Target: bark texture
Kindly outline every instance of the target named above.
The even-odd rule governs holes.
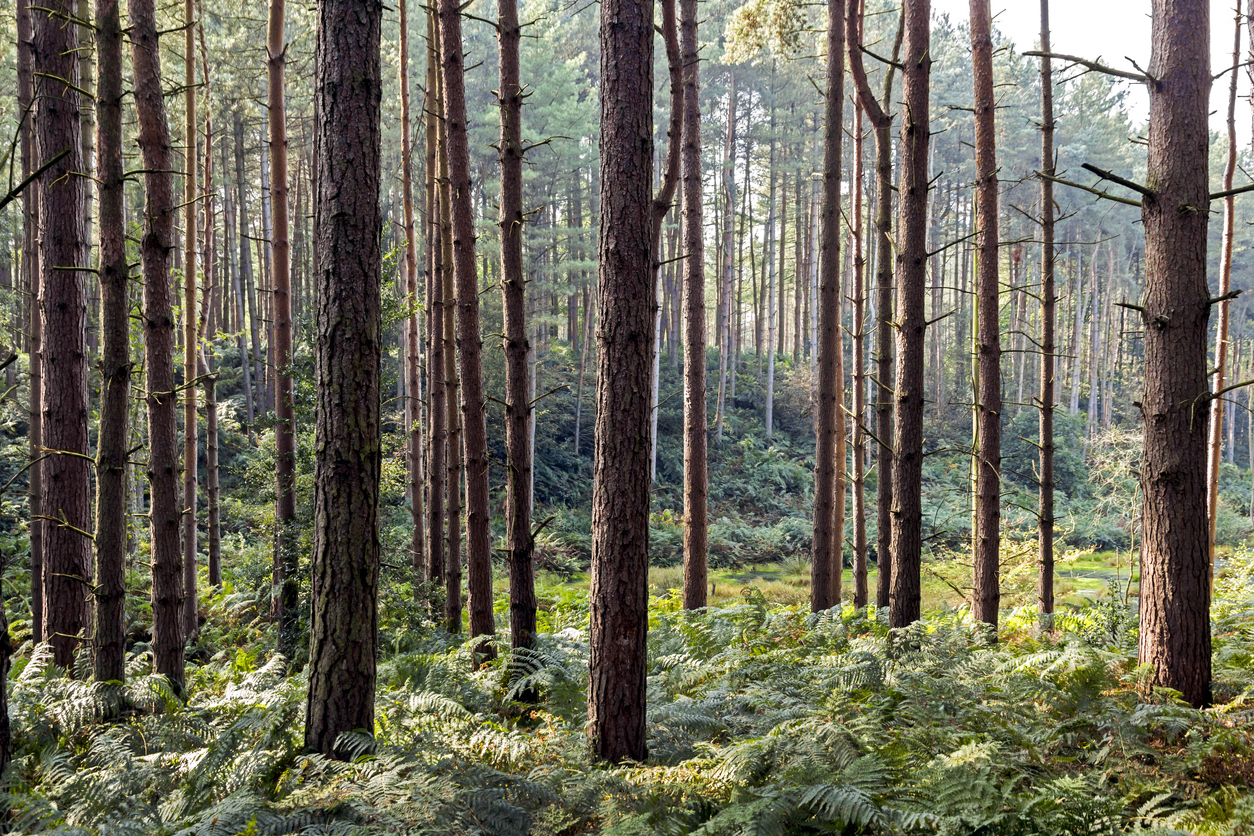
[[[427,65],[426,76],[428,95],[433,101],[426,119],[425,138],[426,148],[427,264],[428,300],[428,377],[429,406],[427,518],[428,565],[426,577],[435,589],[441,589],[445,576],[445,550],[444,531],[447,425],[444,372],[443,331],[444,314],[440,209],[440,190],[436,184],[438,148],[438,104],[433,103],[438,96],[438,40],[434,12],[427,11]]]
[[[1053,84],[1051,59],[1044,56],[1041,60],[1041,161],[1043,176],[1041,180],[1042,224],[1041,281],[1041,358],[1039,408],[1039,495],[1038,540],[1039,555],[1038,610],[1047,615],[1054,613],[1054,452],[1054,426],[1056,358],[1055,330],[1057,293],[1055,283],[1055,211],[1052,178],[1055,174],[1054,143]],[[1048,55],[1050,50],[1049,0],[1041,0],[1041,51]]]
[[[199,204],[198,181],[198,161],[196,151],[196,100],[194,27],[195,13],[193,0],[184,0],[184,89],[185,105],[184,168],[185,174],[183,196],[185,245],[183,327],[183,492],[182,509],[184,594],[181,612],[184,642],[192,640],[198,632],[197,572],[198,550],[197,541],[198,431],[196,386],[192,384],[197,375],[198,336],[196,326],[196,279],[198,256],[196,209]]]
[[[373,733],[378,631],[377,604],[380,546],[377,522],[380,478],[380,348],[381,214],[379,209],[381,68],[379,47],[383,7],[380,0],[319,0],[315,68],[315,113],[317,186],[314,235],[321,256],[314,282],[317,338],[314,545],[311,569],[313,611],[310,641],[310,677],[306,708],[305,749],[343,758],[350,753],[337,739],[344,732]]]
[[[653,349],[656,296],[652,267],[651,185],[653,172],[652,111],[654,6],[652,0],[606,0],[600,5],[601,71],[600,197],[596,441],[593,482],[590,659],[588,730],[594,754],[610,762],[643,761],[647,754],[645,721],[650,424],[650,367]]]
[[[1144,452],[1141,468],[1143,538],[1141,568],[1139,662],[1154,667],[1152,684],[1176,689],[1195,707],[1211,702],[1211,644],[1205,472],[1207,332],[1210,305],[1206,274],[1208,210],[1208,104],[1211,85],[1209,42],[1209,4],[1203,0],[1153,0],[1153,49],[1148,73],[1158,82],[1151,85],[1147,181],[1154,194],[1143,202],[1146,284],[1143,300],[1145,387],[1141,408],[1144,432]]]

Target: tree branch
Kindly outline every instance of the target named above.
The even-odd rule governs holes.
[[[1073,55],[1050,52],[1034,51],[1027,51],[1021,54],[1028,57],[1059,59],[1083,66],[1094,71],[1147,84],[1157,81],[1147,74],[1119,70],[1088,59]]]

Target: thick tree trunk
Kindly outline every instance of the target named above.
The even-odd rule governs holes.
[[[1215,561],[1215,539],[1218,505],[1218,479],[1224,420],[1224,398],[1216,397],[1211,402],[1207,457],[1208,559],[1208,582],[1213,593]],[[1235,220],[1235,196],[1229,195],[1224,200],[1223,228],[1221,249],[1219,297],[1223,298],[1229,293],[1232,267]],[[1230,300],[1226,299],[1219,304],[1214,370],[1213,393],[1225,389],[1226,379],[1230,309]],[[1231,73],[1227,114],[1227,152],[1223,184],[1223,190],[1227,191],[1233,188],[1237,154],[1235,120],[1237,89],[1237,71]],[[1242,19],[1240,0],[1237,0],[1232,66],[1239,63]]]
[[[192,640],[198,635],[197,564],[198,560],[197,511],[198,428],[196,386],[198,345],[195,313],[196,309],[197,237],[196,209],[199,204],[198,161],[196,150],[196,103],[194,23],[195,13],[193,0],[184,0],[184,76],[185,116],[184,157],[185,175],[183,197],[185,244],[183,326],[183,414],[184,418],[182,515],[184,595],[181,612],[184,642]]]
[[[533,562],[534,540],[531,528],[532,483],[530,377],[528,363],[530,352],[526,318],[526,299],[522,260],[523,209],[521,116],[522,96],[519,53],[521,34],[518,18],[517,0],[498,0],[498,13],[500,136],[499,156],[502,176],[500,216],[502,290],[504,310],[504,344],[506,364],[507,545],[510,574],[510,612],[511,646],[516,649],[533,647],[536,628],[536,603]]]
[[[1141,569],[1139,663],[1154,666],[1151,684],[1176,689],[1195,707],[1211,702],[1211,641],[1206,518],[1205,421],[1198,418],[1199,406],[1207,400],[1206,349],[1210,296],[1206,279],[1206,251],[1208,216],[1208,107],[1210,87],[1209,4],[1203,0],[1153,0],[1153,47],[1149,70],[1156,83],[1151,84],[1147,180],[1154,192],[1141,206],[1146,246],[1146,286],[1143,302],[1145,377],[1143,401],[1144,453],[1141,469],[1143,535]]]
[[[977,405],[978,438],[975,510],[973,614],[976,620],[997,628],[1000,600],[999,577],[1001,433],[1002,404],[999,299],[998,194],[994,84],[989,0],[971,0],[970,13],[975,105],[975,132],[977,211],[979,225],[977,290],[978,366]]]
[[[171,141],[164,100],[154,0],[129,0],[135,95],[139,127],[137,138],[145,171],[145,228],[141,248],[144,289],[145,370],[147,379],[149,512],[151,535],[153,631],[152,644],[155,671],[168,677],[180,690],[184,679],[184,641],[180,617],[183,595],[179,533],[180,518],[173,353],[174,329],[170,287],[170,258],[175,246],[173,183]]]
[[[87,294],[86,268],[89,254],[85,231],[86,179],[77,173],[83,172],[77,26],[65,23],[74,13],[74,6],[65,0],[33,8],[37,155],[41,163],[68,149],[68,154],[39,179],[43,358],[42,398],[43,448],[49,456],[42,462],[44,485],[43,512],[50,521],[44,532],[44,635],[53,648],[55,664],[71,668],[80,633],[87,627],[86,592],[91,575],[88,443]]]
[[[921,525],[922,519],[921,489],[923,421],[925,387],[924,362],[925,341],[926,235],[928,192],[928,149],[930,137],[929,91],[930,85],[930,0],[904,0],[904,29],[903,111],[901,149],[900,222],[897,253],[896,348],[893,472],[892,553],[893,565],[890,592],[890,625],[904,627],[920,618]]]
[[[278,651],[290,659],[296,649],[298,625],[297,551],[291,524],[295,518],[295,445],[292,364],[292,329],[289,214],[287,189],[288,169],[285,88],[286,44],[284,38],[285,0],[270,0],[267,37],[269,148],[271,164],[271,198],[273,222],[270,239],[270,253],[273,269],[275,381],[276,508],[272,610],[271,615],[278,627]]]
[[[486,416],[482,376],[480,324],[466,106],[460,12],[457,0],[439,0],[445,122],[452,223],[452,265],[456,287],[456,321],[458,370],[466,476],[466,506],[468,593],[471,637],[494,635]],[[481,658],[493,655],[489,645],[484,642],[476,653]]]
[[[29,490],[32,640],[36,645],[44,641],[44,599],[43,566],[44,540],[42,463],[38,461],[43,454],[42,417],[42,325],[41,321],[42,287],[38,236],[40,187],[25,188],[22,195],[23,231],[22,267],[29,292],[29,456],[31,463],[28,485]],[[17,0],[18,106],[25,116],[20,127],[23,180],[38,166],[34,123],[36,118],[34,101],[33,66],[33,28],[29,0]]]
[[[707,605],[708,493],[706,385],[706,329],[700,114],[699,103],[698,22],[697,0],[681,0],[681,61],[683,69],[682,144],[682,196],[684,247],[683,275],[684,341],[684,562],[683,608],[696,609]],[[724,222],[723,281],[719,282],[720,306],[727,297],[731,276],[731,222],[734,197],[725,164],[726,216]],[[724,392],[729,341],[720,333],[720,406]],[[734,87],[729,108],[728,150],[734,145]],[[724,315],[724,333],[731,331],[729,319]]]
[[[1055,378],[1057,369],[1055,335],[1057,294],[1055,284],[1055,211],[1052,178],[1055,174],[1052,59],[1044,56],[1041,60],[1041,161],[1043,176],[1041,180],[1042,232],[1041,275],[1041,352],[1039,408],[1039,475],[1038,547],[1039,551],[1038,607],[1043,616],[1054,613],[1054,452],[1054,412],[1056,405]],[[1049,0],[1041,0],[1041,51],[1048,56],[1050,49]]]
[[[131,382],[128,268],[125,249],[123,158],[122,147],[123,37],[117,0],[96,0],[98,80],[96,92],[99,210],[99,275],[102,300],[101,325],[102,338],[100,416],[97,451],[96,536],[96,576],[94,640],[94,675],[97,682],[122,681],[125,677],[124,610],[127,525],[126,459],[129,438],[128,403]]]
[[[409,23],[406,0],[398,0],[400,22],[400,77],[402,120],[402,192],[405,240],[405,290],[410,311],[406,318],[405,359],[406,389],[405,410],[406,450],[411,531],[410,546],[410,561],[415,595],[426,571],[423,527],[424,523],[422,449],[422,413],[419,326],[419,300],[417,250],[412,173],[413,161],[410,94],[409,85]]]
[[[601,215],[599,250],[597,418],[592,511],[592,569],[588,733],[596,756],[613,762],[642,761],[647,757],[645,724],[649,483],[649,367],[653,346],[652,310],[657,300],[652,267],[653,239],[651,186],[652,172],[653,0],[605,0],[601,5]]]
[[[447,146],[447,121],[441,118],[439,128],[439,176],[441,240],[442,323],[445,394],[446,436],[446,562],[445,609],[446,627],[451,634],[460,632],[462,625],[462,545],[461,541],[463,452],[462,429],[459,413],[459,386],[455,340],[455,291],[453,257],[451,199]],[[441,57],[439,111],[443,114],[443,62]]]
[[[843,376],[841,365],[840,278],[840,219],[845,49],[845,0],[828,0],[827,64],[822,205],[818,297],[817,378],[815,412],[816,455],[811,576],[811,610],[816,612],[840,605],[843,540],[844,487],[843,483],[844,449]]]
[[[317,337],[314,550],[311,562],[312,606],[308,695],[306,705],[305,750],[345,758],[351,750],[337,742],[340,734],[358,729],[373,732],[378,630],[377,604],[380,552],[378,513],[381,459],[380,436],[380,347],[381,215],[379,207],[381,70],[379,49],[383,4],[377,0],[319,0],[315,64],[315,117],[318,190],[315,205],[315,233],[322,256],[315,282]]]

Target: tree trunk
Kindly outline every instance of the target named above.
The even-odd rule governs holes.
[[[1039,551],[1038,605],[1040,613],[1049,616],[1054,612],[1054,452],[1054,428],[1056,357],[1055,333],[1057,297],[1055,283],[1055,211],[1052,178],[1055,174],[1053,92],[1051,58],[1043,57],[1041,61],[1041,155],[1043,176],[1041,182],[1042,230],[1041,277],[1041,361],[1039,407],[1039,475],[1038,547]],[[1049,0],[1041,0],[1041,51],[1047,56],[1050,50]]]
[[[863,422],[865,418],[865,380],[864,287],[865,261],[863,253],[863,169],[864,149],[863,112],[860,108],[856,114],[854,136],[853,212],[853,303],[854,307],[853,328],[854,351],[853,356],[853,478],[854,556],[853,574],[854,588],[854,607],[859,608],[866,607],[868,599],[867,572],[867,548],[865,506],[865,439]],[[798,263],[797,276],[802,275]],[[800,353],[794,350],[794,358]]]
[[[341,734],[355,730],[373,731],[378,631],[377,606],[380,548],[377,520],[380,479],[380,344],[381,216],[379,206],[381,73],[379,43],[383,8],[380,0],[319,0],[315,62],[315,149],[318,187],[315,205],[315,233],[321,255],[315,286],[317,335],[314,548],[311,562],[312,618],[304,748],[328,756],[349,757],[354,749],[337,741]]]
[[[410,546],[410,560],[415,596],[426,571],[423,534],[424,514],[423,498],[421,378],[420,369],[418,264],[412,174],[413,161],[409,81],[409,42],[407,0],[399,0],[398,7],[400,18],[400,77],[402,120],[402,192],[405,240],[405,289],[409,313],[406,318],[405,346],[407,353],[405,363],[406,386],[405,411],[406,450],[411,531]]]
[[[507,547],[510,573],[510,613],[511,647],[517,650],[534,646],[537,604],[535,595],[533,558],[534,542],[531,526],[532,483],[530,378],[528,364],[531,349],[527,333],[525,285],[522,264],[523,213],[521,116],[520,41],[517,0],[498,0],[498,40],[500,56],[499,76],[501,196],[500,218],[501,258],[506,363]]]
[[[94,677],[98,682],[121,681],[125,679],[125,638],[124,633],[125,561],[127,546],[127,511],[126,470],[129,435],[128,401],[131,382],[128,268],[125,249],[122,110],[123,87],[121,22],[117,0],[97,0],[95,7],[98,70],[96,95],[99,210],[99,276],[102,300],[101,327],[102,340],[100,414],[96,469],[97,477],[95,538],[97,579],[94,613]]]
[[[448,160],[447,121],[441,118],[439,128],[439,175],[441,242],[442,321],[445,394],[446,436],[446,577],[445,614],[447,631],[457,634],[461,629],[462,592],[461,588],[462,568],[461,524],[462,520],[462,478],[464,454],[462,440],[462,425],[459,419],[459,386],[455,340],[455,298],[452,232],[451,197]],[[444,113],[443,58],[441,54],[439,77],[438,113]],[[437,23],[442,27],[442,19],[436,14]]]
[[[44,557],[44,635],[53,648],[55,664],[71,669],[80,634],[87,625],[86,589],[90,576],[90,518],[88,444],[87,292],[84,268],[88,261],[88,242],[85,236],[85,179],[76,173],[83,171],[79,92],[78,27],[65,23],[75,12],[68,0],[55,0],[46,6],[33,8],[37,157],[43,162],[66,150],[68,154],[40,177],[40,237],[43,298],[41,306],[43,344],[42,413],[43,449],[52,452],[42,463],[44,483],[44,514],[53,522],[45,528]]]
[[[1207,457],[1207,484],[1209,585],[1213,595],[1215,560],[1215,539],[1218,505],[1218,482],[1224,418],[1224,397],[1215,397],[1211,402]],[[1229,293],[1232,266],[1235,219],[1235,196],[1229,195],[1224,200],[1223,228],[1221,250],[1219,298],[1223,298]],[[1230,310],[1230,300],[1219,302],[1219,318],[1217,326],[1213,390],[1216,394],[1225,388]],[[1235,118],[1237,87],[1237,72],[1233,70],[1230,80],[1227,119],[1227,152],[1223,185],[1225,191],[1232,190],[1237,156]],[[1241,1],[1237,0],[1232,66],[1239,64],[1241,33]]]
[[[1144,455],[1141,467],[1143,537],[1141,571],[1139,663],[1153,666],[1152,685],[1174,688],[1196,707],[1211,701],[1211,644],[1206,515],[1205,421],[1198,419],[1198,405],[1207,400],[1206,349],[1210,296],[1206,279],[1206,249],[1208,216],[1208,103],[1211,84],[1209,42],[1209,4],[1201,0],[1153,0],[1153,53],[1148,70],[1157,81],[1151,85],[1147,179],[1154,191],[1141,205],[1146,245],[1146,285],[1143,302],[1145,370],[1143,403]]]
[[[199,200],[196,142],[196,102],[194,25],[195,15],[193,0],[185,0],[184,17],[185,175],[183,197],[185,244],[183,326],[183,408],[184,417],[182,514],[184,595],[181,612],[184,642],[190,641],[198,635],[197,559],[197,492],[198,432],[196,387],[192,384],[197,375],[196,287],[197,255],[196,210]]]
[[[204,380],[206,425],[206,471],[208,580],[211,587],[220,588],[222,584],[221,565],[220,495],[218,462],[219,440],[216,389],[218,374],[216,367],[216,335],[221,329],[217,321],[220,304],[213,294],[217,287],[218,267],[216,251],[216,220],[215,201],[216,191],[213,178],[213,129],[209,99],[210,82],[208,57],[202,21],[197,27],[201,59],[202,79],[207,101],[203,137],[204,146],[203,173],[206,186],[204,197],[203,251],[204,255],[202,293],[198,327],[201,350],[198,357],[198,369]]]
[[[976,620],[992,626],[995,637],[1000,603],[999,576],[1001,433],[1002,404],[999,299],[999,223],[994,84],[989,0],[970,0],[971,39],[975,98],[975,144],[977,175],[978,259],[977,291],[978,364],[977,411],[978,430],[975,522],[973,614]]]
[[[165,675],[180,691],[184,680],[184,641],[180,617],[183,595],[179,533],[180,518],[176,424],[176,405],[173,358],[174,328],[169,278],[171,254],[175,246],[175,207],[173,193],[171,141],[164,100],[154,0],[129,0],[136,108],[139,125],[137,139],[145,172],[145,228],[141,248],[144,289],[144,330],[148,425],[148,469],[152,566],[153,652],[155,672]]]
[[[653,163],[652,86],[654,9],[652,0],[605,0],[601,5],[601,219],[599,241],[597,406],[592,513],[590,676],[588,699],[588,732],[595,755],[610,762],[643,761],[647,755],[645,725],[649,484],[649,367],[653,346],[652,310],[657,297],[651,269],[653,242],[651,186]]]
[[[697,0],[681,0],[682,54],[683,79],[682,134],[684,259],[683,263],[684,355],[684,561],[683,608],[696,609],[707,605],[708,494],[706,386],[705,363],[706,331],[700,113],[699,98],[698,24]],[[724,166],[726,209],[724,224],[723,280],[719,282],[720,307],[728,296],[732,270],[731,235],[734,200],[733,185],[728,176],[729,164]],[[724,393],[729,340],[720,334],[720,404]],[[728,160],[734,146],[734,87],[729,94]],[[724,315],[724,334],[730,332],[730,320]]]
[[[43,454],[42,417],[42,286],[39,244],[39,199],[42,189],[35,185],[22,192],[23,240],[22,266],[29,291],[29,458],[32,463],[29,473],[29,488],[32,640],[36,645],[44,641],[44,594],[43,571],[44,535],[42,478],[43,464],[38,461]],[[38,166],[36,144],[33,76],[34,48],[33,22],[28,0],[17,0],[18,70],[18,104],[22,113],[28,115],[20,125],[23,180]]]
[[[773,62],[771,77],[771,111],[769,129],[770,142],[769,161],[768,213],[765,240],[764,268],[768,277],[763,281],[765,296],[763,307],[766,315],[766,341],[767,363],[766,398],[764,424],[767,439],[773,436],[774,387],[776,346],[775,239],[775,223],[776,141],[776,113],[775,66]],[[839,318],[834,320],[839,342]],[[838,277],[839,264],[834,267]],[[842,95],[838,90],[835,94],[840,99]],[[839,304],[837,289],[837,309]]]
[[[890,625],[904,627],[920,618],[922,437],[925,387],[924,362],[925,339],[926,233],[928,194],[928,149],[930,137],[929,93],[930,81],[930,0],[905,0],[903,26],[904,34],[903,109],[901,145],[900,227],[898,231],[896,321],[897,328],[894,420],[896,437],[893,455],[892,570],[890,593]]]
[[[460,10],[456,0],[439,0],[445,122],[451,195],[453,268],[456,287],[456,315],[457,354],[466,478],[466,506],[468,593],[471,637],[490,636],[495,632],[492,596],[491,544],[485,399],[482,378],[481,344],[473,212],[467,126]],[[476,652],[480,658],[493,656],[490,645],[483,643]]]
[[[267,33],[268,115],[272,218],[269,250],[273,269],[275,381],[276,516],[275,525],[272,619],[278,626],[278,651],[290,659],[296,650],[298,626],[298,557],[292,524],[295,518],[295,464],[294,401],[292,375],[292,330],[289,213],[288,202],[288,168],[285,90],[286,45],[284,37],[285,0],[270,0]]]
[[[438,39],[434,11],[427,10],[427,55],[426,82],[429,111],[425,119],[425,175],[427,224],[426,257],[428,291],[427,317],[429,410],[427,520],[428,564],[426,578],[435,590],[442,589],[445,578],[444,498],[447,473],[446,450],[448,433],[445,383],[443,270],[442,265],[441,190],[437,185],[439,119],[432,114],[439,114]]]
[[[734,341],[728,337],[733,333],[730,318],[730,297],[733,278],[733,250],[735,190],[734,173],[736,92],[734,67],[729,69],[729,87],[728,122],[722,171],[725,201],[725,211],[723,219],[722,278],[718,286],[717,300],[719,317],[724,321],[723,330],[717,330],[716,337],[719,342],[719,383],[716,413],[716,444],[722,444],[724,421],[728,391],[728,358],[729,346],[734,352]],[[700,357],[702,369],[704,369],[704,343]],[[704,321],[704,301],[701,297],[702,318]],[[733,364],[730,372],[734,383],[735,368]],[[683,265],[688,269],[689,256]],[[704,326],[702,332],[702,344],[704,341]],[[696,210],[700,218],[700,205]],[[688,192],[685,184],[685,199]],[[701,409],[704,416],[704,404]],[[699,113],[697,126],[699,130]]]
[[[844,495],[843,474],[844,459],[843,371],[841,367],[840,299],[840,218],[845,47],[845,0],[828,0],[827,62],[822,211],[818,295],[817,383],[815,409],[816,455],[811,578],[811,610],[817,612],[839,605],[842,564]]]

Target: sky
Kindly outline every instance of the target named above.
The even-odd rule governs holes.
[[[1144,68],[1148,68],[1151,42],[1150,0],[1050,0],[1051,44],[1053,52],[1085,57],[1118,69],[1136,71],[1128,57]],[[1035,49],[1039,43],[1040,23],[1040,4],[1035,0],[991,0],[994,25],[1023,51]],[[1211,23],[1212,71],[1217,73],[1231,64],[1234,12],[1233,0],[1211,0]],[[1238,139],[1243,145],[1250,140],[1250,107],[1245,98],[1249,92],[1249,80],[1242,70],[1239,75],[1237,114]],[[1225,129],[1228,75],[1213,85],[1211,127],[1222,133]],[[1128,106],[1134,121],[1143,122],[1148,117],[1148,95],[1141,85],[1129,82]],[[969,0],[932,0],[933,14],[948,13],[955,23],[966,22],[969,12]],[[1250,49],[1243,31],[1242,60]]]

